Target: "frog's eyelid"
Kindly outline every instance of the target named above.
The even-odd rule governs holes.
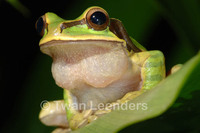
[[[121,39],[125,40],[127,44],[127,47],[128,51],[134,50],[132,51],[136,52],[141,52],[141,50],[135,46],[135,45],[130,38],[126,30],[121,22],[121,21],[118,20],[113,18],[110,18],[110,24],[109,28],[111,32],[112,32],[118,37]]]

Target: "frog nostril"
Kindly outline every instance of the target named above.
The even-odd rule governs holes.
[[[63,24],[63,22],[60,26],[60,32],[61,34],[63,30],[66,29],[66,25]]]

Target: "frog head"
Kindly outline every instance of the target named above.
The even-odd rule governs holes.
[[[99,7],[91,7],[86,9],[81,16],[74,20],[65,20],[59,17],[53,13],[47,13],[38,19],[36,23],[36,28],[42,37],[39,44],[41,51],[46,54],[53,58],[52,72],[57,84],[62,87],[67,89],[77,87],[77,83],[83,84],[85,83],[90,85],[94,87],[104,87],[118,79],[127,69],[129,64],[129,60],[128,56],[130,51],[133,52],[139,52],[140,50],[133,44],[121,22],[116,19],[110,18],[107,12],[103,9]]]

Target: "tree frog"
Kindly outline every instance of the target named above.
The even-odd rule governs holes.
[[[134,39],[129,36],[122,23],[120,20],[114,18],[110,18],[107,12],[103,8],[94,6],[85,10],[81,16],[74,20],[65,20],[59,17],[55,14],[49,12],[39,18],[36,24],[36,28],[42,37],[39,43],[40,48],[42,52],[52,57],[53,61],[52,66],[52,74],[57,85],[64,89],[64,100],[48,103],[50,108],[41,110],[39,118],[44,124],[58,126],[60,127],[55,132],[69,128],[73,130],[84,126],[96,119],[102,115],[112,111],[112,107],[117,103],[121,104],[130,100],[153,87],[165,78],[165,60],[162,52],[156,50],[154,51],[148,51]],[[105,106],[103,110],[98,109],[99,105],[105,105],[110,102],[110,106]],[[56,107],[62,104],[65,104],[65,109]]]

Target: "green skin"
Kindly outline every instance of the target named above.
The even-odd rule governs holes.
[[[98,7],[89,7],[81,16],[74,20],[65,20],[59,17],[53,13],[46,13],[44,16],[49,27],[44,30],[44,34],[39,44],[41,46],[41,50],[42,52],[51,56],[54,58],[50,53],[53,51],[49,52],[48,47],[43,47],[53,40],[54,42],[62,40],[63,41],[79,41],[93,39],[91,40],[113,41],[117,41],[121,43],[126,47],[126,41],[116,36],[113,32],[109,30],[109,27],[103,30],[95,30],[91,28],[90,27],[89,29],[87,24],[76,25],[68,28],[66,28],[61,32],[60,28],[62,23],[69,23],[77,21],[82,19],[85,18],[88,11],[93,8],[99,8],[103,10],[102,8]],[[153,87],[165,78],[165,68],[164,57],[161,51],[146,51],[146,49],[135,40],[131,38],[132,42],[134,43],[137,48],[141,50],[141,52],[127,51],[129,50],[126,51],[128,54],[127,58],[129,59],[131,63],[140,66],[142,82],[141,88],[137,91],[131,92],[126,93],[132,95],[135,95],[130,98],[134,98],[134,97],[139,95],[147,90],[151,89]],[[58,83],[56,83],[60,86],[64,88],[64,101],[66,106],[67,118],[69,125],[71,129],[76,129],[77,125],[73,123],[77,122],[81,123],[83,118],[81,117],[80,116],[77,120],[76,114],[81,115],[81,113],[71,106],[75,102],[73,98],[74,97],[70,89],[67,89]],[[125,100],[126,101],[131,99],[126,97],[128,96],[126,95],[122,97],[121,98],[122,104]]]

